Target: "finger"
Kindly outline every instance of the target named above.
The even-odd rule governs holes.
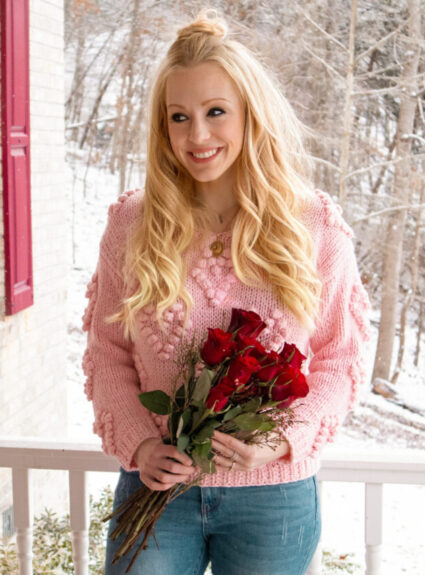
[[[154,479],[160,483],[167,484],[171,483],[173,485],[176,483],[183,483],[188,479],[188,475],[172,474],[167,472],[161,469],[157,469],[153,474]]]
[[[214,440],[212,440],[212,447],[213,451],[224,456],[228,458],[232,458],[233,456],[236,460],[239,456],[236,451],[233,450],[229,448],[223,444]]]
[[[175,461],[174,459],[166,458],[160,460],[159,466],[161,469],[169,472],[173,474],[185,475],[189,475],[193,474],[194,470],[193,465],[191,466],[184,465]]]
[[[213,440],[215,440],[229,449],[237,452],[242,455],[246,453],[248,446],[242,441],[231,436],[231,435],[220,432],[215,429],[213,436]]]
[[[188,466],[193,466],[193,462],[191,458],[187,454],[179,452],[175,446],[163,445],[159,451],[158,449],[158,455],[160,455],[171,458],[179,462],[183,465]]]
[[[216,468],[219,467],[223,470],[227,471],[232,470],[236,468],[236,462],[226,457],[219,455],[214,456],[214,461],[216,465]]]
[[[239,448],[235,446],[237,448],[232,448],[218,441],[213,439],[212,444],[213,451],[215,451],[235,461],[239,459],[245,455],[245,454],[239,452]]]
[[[145,475],[140,473],[140,478],[143,484],[147,486],[148,488],[153,490],[164,491],[173,487],[174,483],[163,483],[156,481],[153,477]]]

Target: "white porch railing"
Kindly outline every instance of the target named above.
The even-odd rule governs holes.
[[[13,486],[14,518],[17,540],[20,575],[33,575],[32,562],[32,521],[30,469],[65,470],[69,471],[70,517],[72,534],[73,556],[76,575],[88,575],[88,529],[89,525],[87,479],[87,472],[105,472],[118,471],[119,466],[114,458],[105,456],[98,446],[38,441],[24,439],[18,441],[0,440],[0,467],[12,468]],[[379,455],[366,453],[339,453],[332,451],[331,455],[323,455],[321,469],[318,476],[320,483],[324,481],[337,481],[360,482],[365,484],[365,541],[366,575],[380,575],[383,513],[383,483],[410,484],[425,484],[425,453],[405,450],[400,452],[383,453]],[[309,575],[321,575],[321,552],[320,545],[309,568]]]

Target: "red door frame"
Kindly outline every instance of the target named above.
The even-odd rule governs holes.
[[[6,305],[6,315],[14,314],[33,304],[32,236],[31,225],[30,152],[30,112],[29,89],[29,0],[0,0],[1,40],[1,122],[3,193],[5,268]]]

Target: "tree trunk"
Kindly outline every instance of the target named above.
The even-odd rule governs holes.
[[[420,56],[421,26],[420,0],[408,0],[409,12],[408,36],[406,40],[404,64],[402,68],[401,89],[401,99],[396,141],[396,157],[398,161],[395,167],[393,192],[394,204],[405,205],[408,195],[410,171],[411,134],[413,129],[417,103],[415,98],[411,94],[416,92],[417,86],[416,78]],[[386,237],[382,284],[381,317],[378,341],[373,374],[373,378],[389,379],[395,334],[401,262],[406,214],[406,210],[398,210],[390,217]]]
[[[418,367],[419,361],[421,344],[421,340],[423,329],[424,322],[425,318],[425,301],[421,299],[420,305],[418,321],[417,338],[416,342],[416,346],[414,362],[415,367]]]
[[[346,197],[346,180],[349,167],[350,143],[352,131],[353,111],[353,96],[355,49],[355,40],[357,17],[357,0],[352,0],[351,9],[350,34],[349,39],[349,49],[347,67],[344,114],[343,133],[341,146],[340,169],[339,203],[343,207]]]
[[[411,283],[406,300],[403,305],[400,321],[400,329],[399,348],[396,366],[392,378],[391,382],[395,384],[401,372],[405,348],[405,331],[407,320],[407,316],[417,288],[419,264],[421,227],[422,214],[423,210],[419,208],[417,216],[415,231],[414,246],[410,264],[411,272]],[[419,201],[419,206],[424,202],[424,187],[422,187],[420,192]]]

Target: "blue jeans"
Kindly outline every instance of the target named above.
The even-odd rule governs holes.
[[[154,530],[159,547],[158,549],[152,536],[149,541],[149,547],[140,554],[130,573],[136,575],[203,575],[210,560],[214,575],[305,575],[319,540],[321,528],[320,510],[316,477],[311,477],[300,481],[275,485],[236,487],[193,487],[168,505],[157,522]],[[124,502],[141,484],[138,472],[127,472],[122,469],[115,494],[114,508]],[[105,575],[123,575],[133,555],[132,550],[113,567],[112,559],[121,539],[111,541],[108,534]],[[110,522],[109,534],[115,526],[115,518]]]

